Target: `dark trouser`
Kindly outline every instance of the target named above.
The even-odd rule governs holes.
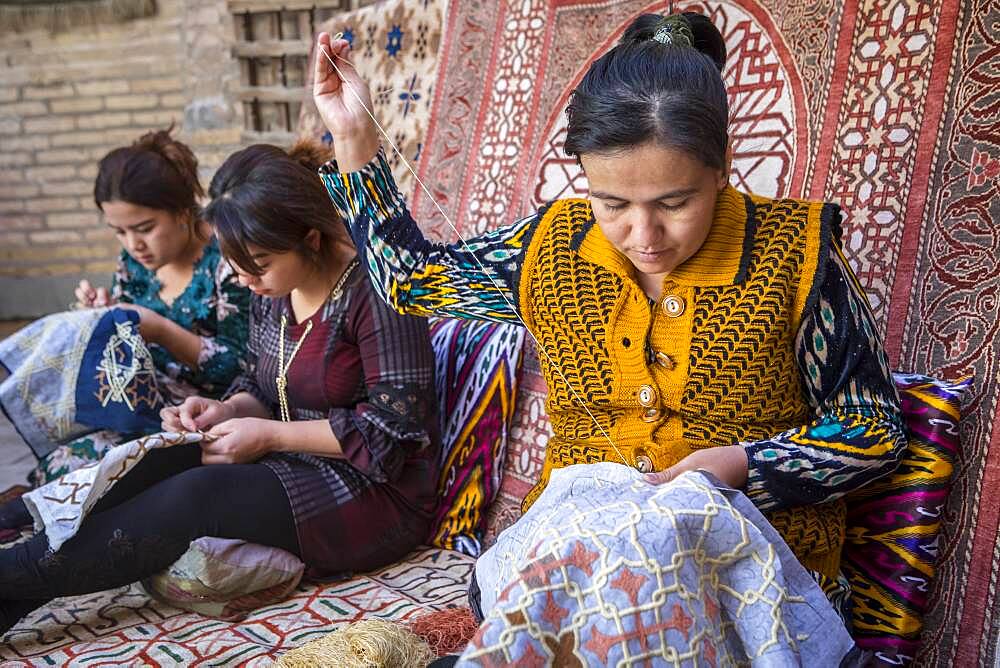
[[[290,504],[281,482],[267,466],[260,464],[202,466],[199,447],[193,444],[152,451],[97,503],[76,534],[55,552],[50,552],[44,532],[0,552],[0,634],[26,614],[56,597],[91,593],[130,584],[167,568],[187,550],[192,540],[206,536],[235,539],[281,548],[301,556]],[[0,522],[15,522],[10,527],[31,523],[24,502],[18,499],[0,510]]]

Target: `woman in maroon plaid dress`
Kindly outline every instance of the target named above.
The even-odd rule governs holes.
[[[77,534],[55,552],[49,552],[45,533],[0,552],[0,634],[49,599],[125,585],[165,569],[186,551],[191,541],[204,536],[238,539],[281,548],[300,556],[314,578],[376,568],[399,559],[425,539],[435,503],[439,441],[434,396],[434,359],[426,320],[393,312],[374,292],[366,272],[315,170],[329,157],[315,147],[296,147],[290,155],[274,146],[256,145],[230,156],[213,179],[205,219],[213,225],[224,254],[254,294],[252,302],[249,351],[244,372],[220,401],[195,396],[162,412],[164,430],[204,431],[204,442],[152,452],[97,504]]]

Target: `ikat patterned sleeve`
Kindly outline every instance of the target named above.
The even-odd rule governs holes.
[[[513,224],[470,239],[468,243],[436,244],[426,239],[410,215],[403,196],[398,191],[382,150],[359,172],[340,174],[332,161],[320,169],[320,174],[334,203],[347,223],[359,253],[380,295],[398,311],[418,315],[437,315],[508,322],[517,320],[518,285],[519,269],[532,232],[537,225],[538,215],[532,215]]]
[[[899,400],[870,308],[863,292],[840,249],[835,242],[815,304],[804,315],[795,343],[802,381],[817,418],[808,425],[779,434],[771,439],[743,444],[749,459],[748,496],[761,510],[772,510],[831,501],[894,470],[906,444],[899,409]]]

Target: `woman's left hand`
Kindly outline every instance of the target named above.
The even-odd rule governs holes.
[[[201,442],[203,464],[238,464],[255,462],[270,451],[273,441],[275,421],[261,418],[247,417],[229,419],[216,425],[207,434],[208,438]]]
[[[711,473],[723,483],[735,489],[741,489],[746,483],[749,471],[747,455],[743,447],[734,444],[734,446],[714,447],[698,450],[689,455],[673,466],[660,472],[650,473],[645,476],[646,481],[652,484],[661,484],[671,481],[682,473],[688,471],[705,470]]]
[[[133,311],[139,314],[140,319],[139,324],[140,333],[144,340],[149,343],[160,343],[160,334],[163,329],[162,324],[165,319],[162,315],[144,306],[128,303],[120,303],[115,305],[115,307]]]

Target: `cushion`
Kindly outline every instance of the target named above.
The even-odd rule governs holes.
[[[895,374],[908,440],[908,444],[898,467],[893,473],[849,495],[848,502],[847,535],[842,564],[853,590],[853,634],[859,646],[874,653],[877,662],[892,665],[907,664],[919,648],[919,639],[935,569],[941,520],[950,487],[954,461],[959,445],[960,400],[972,381],[946,382],[919,375]]]
[[[438,484],[439,501],[429,538],[429,544],[475,556],[481,552],[483,535],[486,527],[486,510],[495,498],[500,486],[508,436],[515,405],[516,380],[524,336],[523,328],[512,325],[469,320],[437,319],[431,323],[431,336],[436,359],[435,371],[442,442],[441,472]]]
[[[142,581],[143,586],[152,597],[174,607],[229,621],[241,620],[258,608],[284,600],[295,590],[304,573],[304,564],[298,557],[284,550],[231,539],[204,537],[192,542],[187,552],[166,570]]]

